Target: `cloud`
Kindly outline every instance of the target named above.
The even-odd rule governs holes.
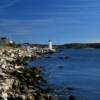
[[[22,1],[20,0],[7,0],[9,1],[4,1],[4,4],[3,1],[0,1],[1,2],[0,7],[1,8],[5,8],[9,7],[13,5],[17,2]]]
[[[25,35],[31,34],[35,31],[39,29],[37,28],[48,26],[46,25],[50,22],[49,21],[44,19],[34,20],[16,20],[12,19],[14,20],[9,19],[11,20],[7,19],[1,19],[0,22],[0,35],[1,33],[4,34],[10,34]]]
[[[96,40],[90,41],[90,43],[100,43],[100,39],[98,39]]]
[[[0,33],[5,34],[10,34],[8,33],[12,34],[16,34],[23,35],[27,34],[31,32],[31,26],[27,21],[15,20],[0,20]]]

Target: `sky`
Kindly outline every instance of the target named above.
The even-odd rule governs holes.
[[[24,42],[39,43],[43,43],[43,44],[48,42],[48,40],[52,40],[55,44],[72,43],[79,43],[79,42],[83,43],[90,42],[100,42],[100,0],[0,0],[0,37],[5,36],[17,42]]]

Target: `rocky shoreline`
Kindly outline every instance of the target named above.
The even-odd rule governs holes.
[[[45,53],[43,51],[41,52],[31,52],[31,56],[27,51],[24,51],[19,48],[15,49],[15,48],[11,49],[0,49],[0,100],[58,100],[56,96],[53,96],[53,95],[49,93],[48,89],[43,89],[41,85],[44,84],[45,84],[46,80],[44,79],[42,75],[42,70],[44,70],[40,67],[28,68],[24,67],[25,63],[30,59],[32,60],[37,58],[41,56],[42,55],[48,53],[46,50]]]

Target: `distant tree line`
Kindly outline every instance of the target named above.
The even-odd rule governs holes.
[[[69,44],[59,45],[59,48],[100,48],[100,43],[73,43]]]

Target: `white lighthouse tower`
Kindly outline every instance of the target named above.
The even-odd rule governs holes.
[[[54,49],[52,47],[52,42],[53,41],[49,40],[49,50],[50,50]]]
[[[55,49],[53,49],[52,41],[50,39],[49,41],[49,50],[53,52],[55,52]]]

